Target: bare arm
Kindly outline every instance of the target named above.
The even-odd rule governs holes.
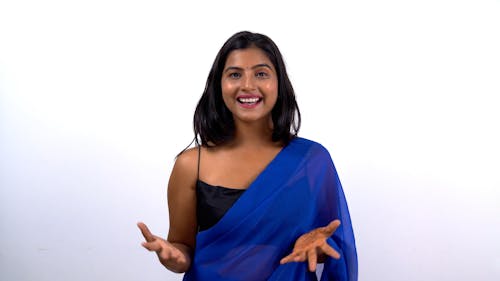
[[[190,149],[179,156],[177,159],[171,174],[168,186],[168,200],[170,224],[169,232],[167,240],[154,235],[148,230],[145,224],[139,222],[138,226],[146,240],[143,245],[146,249],[156,252],[161,263],[168,269],[174,272],[180,273],[188,270],[190,266],[195,244],[195,239],[197,226],[196,219],[196,196],[197,154],[196,149]]]

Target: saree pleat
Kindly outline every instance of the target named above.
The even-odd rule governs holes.
[[[316,274],[308,271],[306,262],[279,265],[279,261],[291,252],[297,238],[313,229],[324,226],[335,219],[340,219],[341,225],[327,242],[341,254],[341,259],[326,258],[321,280],[340,280],[353,281],[357,280],[357,259],[354,236],[346,200],[335,167],[327,150],[319,144],[302,138],[296,138],[285,146],[254,181],[247,190],[215,225],[197,235],[195,252],[191,267],[184,277],[185,281],[224,280],[230,281],[265,280],[317,280]]]

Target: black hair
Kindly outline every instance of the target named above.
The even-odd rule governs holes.
[[[278,95],[276,103],[271,112],[273,124],[272,140],[276,142],[279,141],[286,145],[295,137],[296,137],[300,127],[301,119],[300,113],[293,88],[287,74],[285,64],[281,54],[277,46],[270,38],[265,35],[246,31],[242,31],[235,34],[226,41],[218,53],[209,73],[204,91],[196,107],[193,123],[194,123],[195,142],[204,146],[214,146],[223,144],[230,140],[234,137],[235,127],[232,114],[223,102],[221,85],[222,73],[228,56],[232,51],[254,47],[261,49],[272,63],[276,71],[278,80]]]

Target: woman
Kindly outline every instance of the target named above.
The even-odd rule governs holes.
[[[175,272],[186,272],[183,280],[316,280],[315,270],[318,262],[325,263],[321,280],[357,280],[357,262],[354,238],[346,201],[333,163],[326,149],[317,143],[296,136],[300,126],[300,114],[281,54],[272,40],[264,35],[241,31],[228,39],[219,52],[209,74],[204,92],[196,108],[194,119],[195,139],[198,145],[181,153],[176,160],[168,185],[168,198],[170,227],[167,241],[153,235],[142,222],[138,224],[146,240],[142,245],[150,251],[155,251],[164,267]]]

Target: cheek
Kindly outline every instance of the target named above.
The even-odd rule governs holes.
[[[224,96],[228,96],[232,95],[235,91],[236,86],[230,83],[222,83],[221,85],[222,95]]]
[[[264,89],[268,95],[273,97],[277,97],[278,89],[278,87],[277,82],[273,82],[271,83],[267,83],[269,84],[265,85]]]
[[[234,90],[234,86],[230,84],[226,83],[222,83],[221,86],[222,97],[223,101],[226,106],[226,107],[230,108],[233,103],[231,102],[234,95],[233,96]]]

